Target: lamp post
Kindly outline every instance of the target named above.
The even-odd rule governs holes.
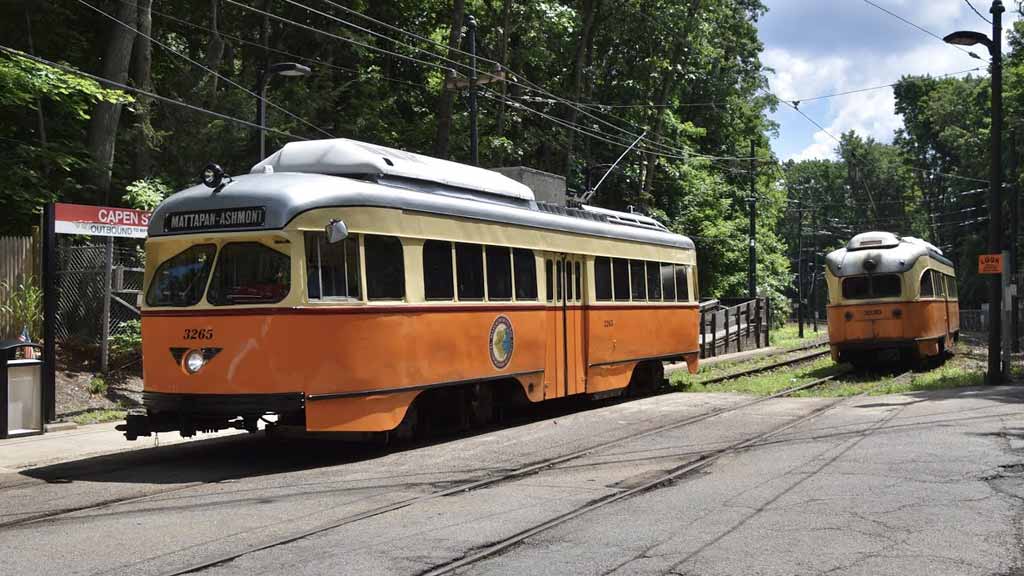
[[[257,114],[257,123],[259,127],[259,160],[263,160],[266,156],[265,147],[266,103],[266,90],[270,79],[275,75],[290,77],[304,76],[311,73],[311,69],[303,65],[291,62],[274,63],[262,71],[261,71],[258,78],[257,91],[259,98]]]
[[[990,10],[992,17],[992,34],[991,39],[978,31],[958,31],[945,36],[944,41],[953,45],[970,46],[981,44],[987,48],[991,57],[991,150],[989,206],[990,212],[989,243],[989,254],[999,254],[1002,249],[1001,198],[1001,146],[1003,115],[1002,111],[1001,16],[1005,9],[1001,0],[994,0]],[[1000,360],[1001,348],[1001,316],[1002,300],[1001,279],[999,275],[991,275],[989,290],[989,342],[987,380],[989,384],[998,384],[1003,380]]]

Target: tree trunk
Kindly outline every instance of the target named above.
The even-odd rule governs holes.
[[[131,75],[135,86],[143,90],[152,91],[151,65],[152,57],[151,41],[146,36],[151,35],[152,23],[152,0],[138,0],[138,29],[141,34],[137,36],[132,56]],[[154,146],[151,118],[152,99],[138,94],[135,107],[136,113],[136,121],[134,130],[135,158],[135,180],[150,177],[152,170],[152,161],[151,152]]]
[[[501,19],[502,22],[500,31],[498,51],[498,61],[507,69],[506,63],[508,56],[508,51],[512,10],[512,0],[504,0],[503,5]],[[496,120],[496,136],[501,139],[504,135],[504,124],[506,109],[505,98],[507,94],[507,81],[500,82],[498,87],[501,97],[497,105]],[[503,159],[503,155],[499,151],[499,162]]]
[[[204,65],[211,70],[218,70],[224,54],[225,44],[219,33],[219,6],[220,0],[210,0],[210,32]],[[216,75],[207,73],[205,76],[206,80],[207,101],[211,103],[215,100],[219,79]],[[268,9],[265,5],[263,9]]]
[[[669,72],[663,77],[655,99],[653,131],[649,140],[657,142],[664,124],[665,106],[678,78],[678,70],[685,67],[685,61],[693,51],[685,49],[690,47],[690,37],[697,22],[697,12],[700,6],[700,0],[691,0],[688,10],[684,32],[674,45],[671,60],[671,66]],[[657,155],[653,153],[647,153],[639,201],[641,205],[645,202],[651,190],[656,170]]]
[[[455,93],[443,86],[438,99],[436,111],[437,128],[434,146],[434,156],[441,158],[447,158],[449,154],[449,144]],[[460,59],[455,52],[459,47],[462,24],[464,19],[465,5],[465,0],[454,0],[453,2],[448,58],[455,60]],[[454,76],[450,73],[446,73],[446,82]]]
[[[94,108],[88,131],[88,148],[93,164],[91,183],[96,190],[97,198],[109,205],[112,170],[117,132],[122,105],[99,102]],[[136,33],[118,23],[113,21],[106,49],[101,76],[124,84],[128,78],[132,49]],[[138,9],[135,2],[119,2],[115,16],[118,20],[135,27]]]
[[[41,98],[37,100],[36,110],[37,114],[37,136],[41,145],[45,147],[47,143],[47,138],[45,120],[45,116],[43,106],[43,101]],[[26,4],[25,9],[26,30],[29,54],[35,55],[31,15],[30,8],[30,4]]]
[[[574,74],[572,96],[573,102],[579,102],[583,93],[586,68],[586,58],[591,49],[594,40],[595,18],[601,0],[583,0],[582,13],[582,25],[576,49],[574,64]],[[568,127],[567,131],[566,144],[566,161],[564,173],[566,180],[570,179],[573,163],[573,151],[576,131],[574,127]],[[578,113],[577,107],[573,106],[568,108],[566,120],[572,126],[576,124]]]

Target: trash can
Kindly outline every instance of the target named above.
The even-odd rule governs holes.
[[[4,364],[0,373],[0,439],[42,434],[44,429],[42,386],[42,376],[43,362],[41,358],[42,348],[40,344],[22,342],[15,340],[0,341],[0,356]],[[28,358],[16,359],[17,351],[26,348],[34,349],[36,358]]]

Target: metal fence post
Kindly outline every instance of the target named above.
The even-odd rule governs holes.
[[[100,371],[104,374],[108,372],[109,364],[110,311],[111,305],[111,299],[113,256],[113,237],[106,237],[103,276],[103,295],[101,321],[100,364]]]
[[[723,324],[725,329],[724,348],[724,353],[727,354],[729,353],[730,327],[729,313],[729,309],[725,307],[724,312],[724,320]]]
[[[717,314],[714,310],[711,313],[711,329],[712,337],[711,352],[710,356],[713,357],[717,355]]]

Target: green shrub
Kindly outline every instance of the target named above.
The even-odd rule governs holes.
[[[105,394],[108,389],[108,385],[102,377],[98,376],[94,376],[90,381],[88,385],[88,390],[91,395],[98,395]]]
[[[23,327],[28,327],[31,338],[35,341],[40,338],[42,330],[42,306],[43,292],[36,284],[34,278],[30,277],[15,285],[6,282],[0,283],[0,287],[8,294],[6,300],[0,304],[0,311],[11,317],[13,329],[19,334]]]
[[[141,346],[142,342],[141,331],[141,322],[138,320],[131,320],[121,324],[115,333],[110,336],[110,352],[111,358],[118,362],[122,362],[132,360],[138,357],[141,353]]]

